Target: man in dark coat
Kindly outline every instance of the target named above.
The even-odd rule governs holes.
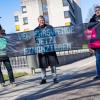
[[[58,61],[57,56],[55,51],[50,52],[52,51],[49,52],[39,53],[38,54],[39,66],[41,69],[42,76],[42,80],[41,80],[40,84],[45,84],[46,82],[46,69],[49,65],[50,66],[53,77],[53,82],[56,83],[58,82],[56,72],[56,66],[58,65]],[[39,36],[42,32],[43,33],[44,30],[45,31],[45,28],[47,30],[54,31],[53,27],[49,25],[45,24],[45,18],[43,16],[39,16],[38,20],[39,24],[40,25],[36,28],[35,28],[34,32],[36,33],[35,36],[36,40],[38,35]],[[45,40],[46,36],[46,35],[44,35],[43,37]],[[44,31],[44,33],[51,35],[49,33],[45,32]],[[40,36],[41,38],[43,34]]]
[[[90,20],[90,22],[100,22],[100,6],[96,6],[95,9],[95,13]]]
[[[9,57],[7,56],[6,55],[6,51],[1,49],[4,49],[2,48],[4,47],[0,48],[0,54],[1,52],[0,59],[0,83],[1,87],[4,87],[5,85],[5,81],[1,70],[1,66],[2,62],[3,62],[7,69],[9,78],[10,80],[10,82],[12,86],[16,86],[15,82],[14,84],[15,81],[13,73],[12,67],[10,63]],[[6,45],[6,43],[4,37],[6,34],[5,33],[5,29],[4,31],[0,25],[0,37],[2,42],[2,38],[5,43],[4,45]],[[2,54],[3,54],[3,55],[2,56]]]
[[[100,48],[96,48],[95,50],[96,62],[96,74],[97,74],[95,78],[94,76],[94,80],[98,80],[99,79],[100,81]],[[95,24],[100,24],[100,6],[96,6],[95,9],[95,13],[91,19],[90,18],[90,22],[97,23]]]

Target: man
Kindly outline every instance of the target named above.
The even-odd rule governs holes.
[[[90,18],[90,22],[100,22],[100,6],[96,6],[95,9],[95,13],[91,19]]]
[[[100,78],[100,48],[96,48],[95,50],[96,62],[96,74],[97,74],[95,78],[94,76],[94,80],[99,80]],[[91,19],[90,18],[90,22],[97,22],[95,23],[100,24],[100,6],[96,6],[95,9],[95,13]]]
[[[57,56],[55,51],[52,52],[38,53],[39,66],[41,69],[42,79],[40,83],[41,84],[45,84],[46,82],[46,69],[49,65],[50,66],[53,77],[53,82],[56,83],[58,82],[56,72],[56,66],[58,65],[58,61]],[[35,28],[34,32],[36,33],[37,30],[40,35],[41,33],[42,32],[46,29],[52,30],[54,28],[52,26],[45,24],[45,18],[43,16],[39,16],[38,20],[39,26],[36,28]],[[36,34],[35,37],[36,39]],[[45,38],[44,36],[43,38]]]
[[[15,81],[12,69],[10,62],[9,57],[6,56],[6,51],[1,49],[4,49],[2,48],[1,47],[0,45],[0,54],[1,52],[0,59],[0,81],[1,87],[4,87],[5,85],[5,81],[1,70],[1,66],[2,62],[3,62],[7,69],[9,78],[10,80],[11,85],[13,86],[17,85],[14,83]],[[5,44],[6,45],[6,41],[4,37],[6,34],[5,33],[5,29],[4,31],[0,25],[0,37],[1,41],[4,41],[4,45],[3,46],[4,48],[5,46],[4,46]]]

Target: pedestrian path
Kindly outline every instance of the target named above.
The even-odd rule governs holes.
[[[27,76],[16,79],[16,84],[18,85],[14,88],[10,87],[11,86],[7,86],[4,88],[0,89],[0,100],[100,100],[100,81],[93,81],[93,77],[95,76],[95,57],[91,57],[84,59],[71,64],[62,66],[57,68],[58,78],[59,76],[59,82],[58,84],[54,84],[52,80],[52,75],[51,77],[50,69],[47,70],[48,73],[46,74],[48,75],[47,84],[41,85],[39,83],[41,78],[40,77],[41,74],[37,71],[36,75],[31,76]]]

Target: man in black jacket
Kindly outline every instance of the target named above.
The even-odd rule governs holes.
[[[8,56],[6,56],[6,52],[4,52],[4,50],[2,50],[2,48],[0,48],[1,55],[0,55],[0,84],[1,84],[1,87],[4,87],[5,86],[5,80],[4,80],[3,74],[2,74],[2,71],[1,71],[1,65],[3,61],[4,65],[6,66],[8,73],[9,79],[12,86],[15,86],[16,84],[14,83],[15,81],[13,73],[12,66],[11,67],[10,61]],[[6,34],[5,34],[5,30],[2,29],[1,25],[0,25],[0,38],[3,39],[4,41],[7,41],[4,39],[4,37]],[[4,44],[5,46],[6,44]],[[5,42],[6,43],[6,42]],[[3,51],[3,52],[2,52]],[[3,54],[3,55],[2,55]]]
[[[90,22],[100,22],[100,6],[96,6],[95,9],[95,13],[90,20]]]
[[[96,62],[96,74],[97,74],[95,78],[94,76],[94,80],[100,80],[100,48],[96,48],[95,50]],[[99,23],[100,25],[100,6],[96,6],[95,9],[95,13],[91,19],[90,18],[90,22],[92,22],[98,24]]]
[[[46,82],[46,69],[49,65],[50,66],[53,77],[54,84],[55,83],[57,83],[58,82],[56,72],[56,66],[58,65],[58,61],[57,56],[55,51],[50,52],[38,53],[39,67],[41,68],[42,78],[42,82],[41,80],[40,84],[45,84]],[[45,39],[47,34],[47,37],[50,32],[45,32],[46,29],[50,31],[53,31],[53,27],[49,25],[45,24],[45,20],[43,16],[39,16],[38,20],[39,24],[39,26],[38,27],[34,29],[34,32],[36,33],[35,36],[36,40],[38,36],[42,33],[46,34],[43,36],[39,36]]]

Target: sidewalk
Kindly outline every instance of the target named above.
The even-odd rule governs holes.
[[[0,100],[53,100],[51,99],[56,100],[100,100],[100,80],[96,81],[93,81],[93,77],[95,76],[95,57],[92,57],[85,59],[71,64],[59,67],[57,69],[59,80],[60,82],[57,84],[53,84],[51,75],[50,70],[47,70],[48,73],[46,74],[48,75],[47,84],[43,85],[39,85],[40,79],[41,79],[40,76],[42,74],[38,73],[33,76],[27,76],[20,78],[16,79],[16,84],[18,85],[14,88],[10,88],[12,87],[8,86],[4,88],[0,89]]]

